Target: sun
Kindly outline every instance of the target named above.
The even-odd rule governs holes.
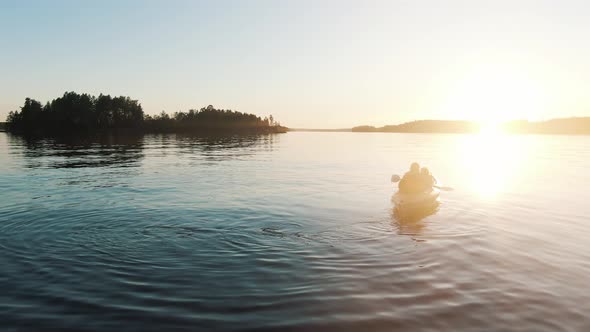
[[[481,132],[462,138],[462,144],[454,147],[464,168],[462,173],[465,181],[482,197],[493,198],[503,191],[517,183],[517,175],[520,169],[527,166],[529,151],[533,148],[526,139],[503,133],[503,124],[508,121],[519,120],[538,120],[547,107],[543,87],[540,82],[522,68],[506,65],[483,65],[469,69],[447,87],[447,95],[442,110],[448,118],[478,122]]]
[[[485,65],[470,70],[449,86],[446,102],[443,106],[446,116],[453,119],[474,121],[479,123],[483,131],[497,131],[504,122],[514,120],[533,120],[538,119],[543,111],[543,91],[538,81],[534,79],[521,69],[504,65]]]

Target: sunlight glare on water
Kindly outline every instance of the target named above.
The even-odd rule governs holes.
[[[472,191],[486,198],[492,198],[503,191],[507,191],[521,184],[519,178],[520,174],[535,166],[534,161],[531,157],[533,151],[536,147],[533,141],[524,136],[510,135],[493,130],[471,135],[465,135],[459,144],[455,151],[457,163],[455,166],[464,174],[464,180]]]

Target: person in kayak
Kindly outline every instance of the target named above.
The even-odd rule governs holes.
[[[416,162],[411,164],[410,171],[406,172],[402,178],[399,183],[399,191],[402,193],[417,193],[422,191],[420,183],[421,181],[420,165]]]
[[[424,167],[420,170],[420,173],[419,180],[420,184],[419,186],[422,190],[420,191],[427,191],[432,190],[432,188],[435,183],[434,177],[431,174],[428,168]]]

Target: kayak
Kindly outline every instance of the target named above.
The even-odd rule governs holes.
[[[400,193],[399,191],[394,194],[391,201],[395,204],[396,208],[400,210],[411,211],[431,208],[436,206],[439,202],[440,189],[436,188],[432,188],[423,192],[417,193]]]
[[[392,196],[392,201],[398,209],[412,210],[417,209],[427,208],[437,204],[439,201],[440,190],[435,188],[434,188],[429,191],[427,191],[420,193],[412,193],[410,194],[397,192]]]

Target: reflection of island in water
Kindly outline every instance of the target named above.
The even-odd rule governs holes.
[[[575,118],[562,118],[539,122],[520,121],[511,121],[503,123],[498,126],[499,130],[509,133],[522,134],[560,134],[583,135],[590,135],[590,117],[579,117]],[[360,126],[352,128],[352,132],[380,132],[403,133],[472,133],[479,132],[481,125],[475,122],[465,121],[437,120],[419,120],[396,125],[390,125],[382,127],[364,126]]]
[[[253,155],[261,151],[272,151],[275,141],[279,139],[279,135],[273,134],[228,134],[204,135],[185,133],[178,133],[174,134],[150,134],[143,136],[148,147],[155,147],[162,156],[172,156],[177,155],[197,156],[205,160],[212,162],[239,158]]]
[[[146,157],[146,150],[153,149],[165,156],[169,154],[174,155],[193,155],[202,157],[206,160],[215,161],[237,158],[254,154],[261,149],[270,151],[278,136],[271,134],[229,135],[160,134],[128,134],[124,135],[108,134],[79,137],[34,138],[8,134],[9,146],[15,147],[14,151],[23,154],[27,168],[53,168],[57,169],[72,168],[98,168],[107,167],[128,168],[141,166],[141,161]]]
[[[104,135],[87,137],[34,138],[23,136],[9,135],[10,145],[25,147],[25,149],[21,150],[29,168],[90,168],[116,166],[121,167],[136,167],[144,157],[143,150],[143,137],[135,135]]]

